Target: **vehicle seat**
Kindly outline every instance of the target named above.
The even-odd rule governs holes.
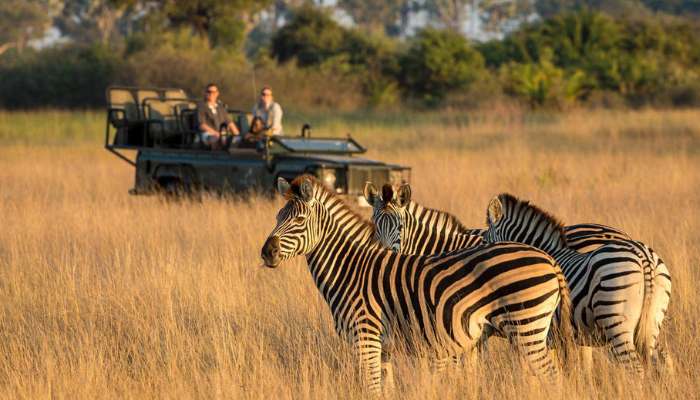
[[[184,98],[177,99],[145,98],[143,101],[143,107],[148,123],[149,140],[152,140],[154,144],[158,145],[175,146],[181,146],[187,143],[185,132],[180,122],[179,113],[196,107],[195,103]]]
[[[161,97],[160,93],[156,90],[148,89],[137,89],[136,92],[136,97],[137,103],[139,107],[139,111],[142,118],[147,118],[146,114],[145,105],[145,101],[151,99],[160,99]]]
[[[188,98],[184,90],[180,89],[165,89],[164,92],[164,98],[169,100],[174,99],[182,99],[187,100]]]
[[[138,104],[135,99],[132,92],[129,88],[122,88],[114,87],[107,89],[108,117],[108,121],[116,130],[113,144],[120,146],[138,146],[143,144],[144,126],[139,110]]]

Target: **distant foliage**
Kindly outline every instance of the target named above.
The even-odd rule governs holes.
[[[405,39],[387,36],[396,24],[406,27],[406,12],[417,4],[392,0],[377,11],[373,0],[350,14],[363,22],[354,28],[341,25],[329,14],[333,7],[316,7],[309,3],[296,8],[290,3],[244,0],[147,1],[143,0],[73,0],[57,3],[54,24],[71,38],[91,38],[91,44],[63,43],[37,50],[25,45],[46,23],[43,0],[0,2],[0,21],[22,21],[7,32],[0,32],[0,108],[60,107],[102,107],[105,87],[111,84],[177,86],[198,97],[205,83],[216,80],[228,94],[229,105],[249,109],[261,84],[274,84],[277,98],[290,99],[298,109],[322,108],[335,109],[441,106],[475,107],[507,96],[534,107],[566,108],[571,106],[614,107],[638,106],[685,107],[700,105],[700,19],[651,14],[650,10],[693,10],[693,1],[662,2],[617,0],[609,2],[583,0],[537,1],[535,6],[546,18],[524,25],[501,40],[484,43],[471,43],[455,30],[425,29]],[[258,21],[262,10],[276,14],[266,22]],[[245,38],[263,48],[243,50]],[[353,8],[358,1],[339,1],[339,7]],[[508,3],[489,3],[494,14]],[[253,28],[258,29],[256,39],[250,39]],[[280,29],[275,22],[287,21]]]
[[[569,72],[555,66],[551,60],[551,51],[545,51],[537,63],[512,63],[502,66],[500,73],[506,92],[524,99],[533,107],[542,106],[564,107],[575,102],[580,96],[586,85],[586,75],[580,70]]]
[[[114,81],[122,64],[116,55],[107,48],[97,45],[87,47],[69,47],[48,49],[37,53],[28,51],[17,57],[13,61],[0,64],[0,104],[0,108],[73,107],[98,107],[104,104],[105,88]]]
[[[584,101],[592,92],[607,91],[619,93],[634,105],[647,103],[670,104],[670,90],[678,92],[678,87],[686,87],[686,93],[698,81],[700,44],[697,27],[689,23],[675,21],[664,23],[649,19],[619,21],[603,14],[584,10],[576,13],[559,15],[516,32],[502,41],[484,44],[479,47],[489,67],[500,68],[505,79],[506,88],[512,93],[525,99],[532,104],[559,103],[575,100]],[[518,83],[533,82],[537,70],[549,76],[540,78],[540,91],[533,98],[532,91],[517,89],[526,86]],[[556,87],[569,88],[563,91],[547,91],[543,87]],[[548,68],[551,73],[544,73]]]
[[[399,68],[394,42],[381,34],[372,34],[342,27],[327,14],[320,10],[309,6],[303,6],[296,11],[292,20],[276,33],[272,40],[271,54],[281,64],[295,59],[298,66],[307,68],[312,67],[325,71],[345,75],[356,75],[363,81],[363,90],[367,97],[368,104],[372,106],[395,104],[398,100],[398,85],[396,78]]]
[[[402,85],[409,93],[422,98],[428,104],[437,104],[442,101],[449,91],[467,88],[479,75],[483,73],[484,62],[481,54],[472,48],[464,37],[452,31],[441,31],[433,29],[425,29],[416,36],[407,52],[400,59],[400,81]]]
[[[344,29],[339,25],[326,13],[310,6],[304,6],[296,11],[292,20],[275,35],[272,42],[272,55],[281,63],[295,58],[300,66],[318,65],[329,58],[339,54],[342,50],[346,34]]]

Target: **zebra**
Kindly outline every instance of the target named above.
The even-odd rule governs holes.
[[[609,226],[591,223],[580,224],[565,226],[564,231],[568,247],[582,253],[586,253],[596,249],[612,241],[619,240],[631,240],[632,238],[626,233],[618,229]]]
[[[424,207],[411,199],[412,190],[409,184],[403,184],[396,190],[389,184],[383,185],[381,195],[371,182],[366,182],[363,192],[366,201],[373,207],[372,220],[375,225],[376,240],[385,247],[405,254],[424,255],[437,254],[482,244],[483,229],[468,229],[453,215],[444,211]],[[604,242],[615,238],[630,239],[625,233],[612,227],[590,223],[569,226],[565,228],[567,242],[572,241],[571,247],[579,251],[589,251],[601,246]],[[592,370],[592,347],[581,346],[579,350],[583,359],[584,369],[589,374]],[[491,333],[486,331],[478,346],[479,353],[482,354],[487,351],[487,339]]]
[[[669,270],[659,256],[642,242],[621,238],[610,239],[601,246],[587,253],[582,254],[567,246],[567,241],[562,224],[549,214],[528,202],[504,193],[492,199],[487,208],[487,220],[488,228],[484,234],[484,241],[491,242],[509,240],[529,244],[542,250],[553,256],[562,267],[572,294],[573,323],[578,342],[588,345],[598,345],[609,344],[615,359],[641,373],[643,361],[649,362],[658,368],[662,362],[669,368],[672,361],[661,354],[658,345],[658,337],[671,295],[671,278]]]
[[[366,182],[363,192],[366,201],[373,207],[372,220],[376,227],[376,239],[387,248],[407,254],[422,255],[437,254],[462,248],[475,246],[481,243],[483,230],[477,229],[467,229],[456,217],[449,213],[428,208],[411,201],[411,187],[407,184],[401,185],[395,194],[392,186],[388,184],[383,185],[381,197],[376,188],[371,182]]]
[[[508,338],[536,375],[553,379],[558,376],[558,367],[545,343],[553,316],[561,301],[559,332],[562,338],[572,335],[569,293],[561,269],[551,256],[531,246],[518,243],[487,244],[436,256],[418,256],[396,253],[383,248],[373,241],[373,227],[356,214],[338,197],[309,175],[302,175],[290,183],[278,178],[277,190],[288,200],[277,216],[277,223],[262,247],[261,256],[266,267],[275,268],[283,261],[299,255],[305,255],[312,278],[329,307],[338,333],[349,340],[360,361],[360,369],[365,388],[374,393],[382,390],[382,357],[388,355],[391,341],[397,340],[418,345],[426,345],[434,357],[434,365],[439,371],[456,355],[473,350],[485,325]]]
[[[376,227],[376,239],[387,248],[407,254],[427,255],[440,253],[480,244],[485,229],[468,229],[453,215],[444,211],[428,208],[411,200],[411,187],[407,184],[401,185],[396,192],[390,184],[383,185],[381,196],[372,182],[366,182],[363,192],[365,199],[373,208],[372,219]],[[591,251],[613,240],[627,240],[631,239],[625,232],[605,225],[589,223],[563,227],[568,246],[582,253]]]

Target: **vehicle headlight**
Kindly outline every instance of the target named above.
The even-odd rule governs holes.
[[[335,190],[336,178],[336,171],[332,169],[324,169],[320,171],[320,177],[321,181],[327,188],[331,190]]]

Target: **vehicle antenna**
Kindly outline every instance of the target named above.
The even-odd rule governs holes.
[[[255,65],[253,65],[252,68],[252,80],[253,98],[253,102],[255,105],[257,92],[256,78],[256,74]]]

